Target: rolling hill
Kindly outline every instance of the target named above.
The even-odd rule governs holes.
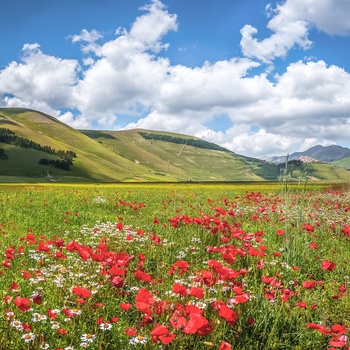
[[[0,182],[127,182],[144,181],[148,182],[197,181],[277,181],[281,173],[281,167],[256,159],[242,156],[216,145],[197,138],[173,133],[145,130],[104,131],[90,130],[76,130],[48,115],[37,111],[19,108],[0,108],[0,129],[5,135],[0,143],[0,148],[5,156],[0,159]],[[345,181],[350,178],[350,172],[328,165],[314,164],[306,170],[304,164],[293,167],[289,178],[296,180],[310,172],[310,179]],[[70,162],[69,170],[65,170],[59,166],[66,162]],[[66,154],[75,155],[67,160]]]

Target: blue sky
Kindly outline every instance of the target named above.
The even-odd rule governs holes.
[[[6,0],[2,2],[0,29],[0,106],[26,107],[43,111],[76,128],[87,129],[104,129],[140,128],[178,132],[199,137],[226,147],[237,153],[257,157],[280,155],[306,149],[317,144],[327,145],[334,144],[350,147],[350,36],[350,2],[346,0],[295,0],[277,1],[255,0],[147,0],[31,0]]]

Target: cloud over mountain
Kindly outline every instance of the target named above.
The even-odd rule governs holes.
[[[276,154],[309,147],[318,143],[327,144],[345,141],[350,133],[350,74],[343,68],[329,64],[320,58],[291,61],[284,71],[274,72],[274,60],[288,56],[292,50],[303,50],[307,53],[314,44],[309,34],[316,30],[331,35],[350,35],[350,3],[345,0],[330,0],[316,1],[290,0],[266,8],[267,26],[271,35],[261,39],[257,38],[259,31],[249,23],[242,27],[240,44],[243,55],[192,67],[181,64],[173,64],[168,54],[169,44],[167,40],[169,34],[175,35],[181,26],[181,18],[170,12],[160,0],[154,0],[140,9],[142,13],[136,18],[129,28],[116,27],[114,38],[105,41],[104,35],[96,30],[81,29],[80,34],[73,34],[68,38],[75,45],[80,45],[81,59],[65,59],[46,54],[37,43],[23,44],[21,62],[11,61],[0,73],[0,94],[4,105],[36,108],[48,113],[77,128],[91,128],[108,129],[141,127],[189,134],[207,139],[239,153],[258,157],[263,155]],[[226,116],[232,125],[224,130],[214,131],[208,125],[221,116]],[[120,125],[120,119],[131,117],[130,123]]]

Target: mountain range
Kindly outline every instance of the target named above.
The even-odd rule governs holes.
[[[261,160],[237,154],[218,145],[191,136],[167,132],[137,129],[116,131],[86,130],[76,130],[48,115],[38,111],[21,108],[0,108],[0,182],[91,182],[95,183],[136,182],[206,182],[239,181],[281,181],[281,174],[292,181],[308,180],[349,181],[350,173],[346,168],[350,168],[350,150],[335,146],[328,149],[317,145],[309,155],[323,161],[312,163],[299,162],[286,167],[285,164],[275,164],[271,161]],[[295,153],[288,158],[293,159]]]
[[[289,155],[288,158],[290,160],[294,160],[298,159],[302,157],[311,157],[315,159],[320,161],[329,163],[330,162],[334,162],[346,158],[350,157],[350,149],[336,145],[325,146],[317,145],[312,147],[305,151],[301,152],[295,152]],[[284,163],[286,159],[286,156],[274,156],[276,157],[267,158],[267,160],[273,163]]]

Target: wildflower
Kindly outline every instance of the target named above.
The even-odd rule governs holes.
[[[62,335],[66,335],[68,332],[66,329],[60,328],[58,329],[58,333]]]
[[[90,343],[94,341],[92,340],[94,340],[96,336],[95,334],[86,333],[81,336],[81,340],[82,342],[86,342]]]
[[[35,292],[31,297],[32,301],[37,304],[40,305],[42,304],[42,297],[41,293],[37,292]]]
[[[49,349],[49,344],[48,343],[44,343],[40,345],[40,349],[45,349],[43,350]]]
[[[22,322],[21,322],[17,320],[13,320],[10,324],[10,326],[11,326],[17,329],[18,330],[23,330]]]
[[[129,341],[129,343],[133,345],[140,344],[146,344],[147,342],[147,338],[143,336],[136,336],[138,337],[131,338]]]
[[[54,321],[53,320],[51,327],[51,329],[59,329],[60,328],[60,324],[58,322]]]
[[[193,304],[199,308],[199,309],[204,310],[206,307],[207,306],[205,302],[197,302]]]
[[[132,306],[131,304],[126,303],[122,303],[121,302],[120,307],[125,311],[129,310]]]
[[[159,324],[157,324],[155,328],[151,331],[152,338],[152,342],[155,343],[159,341],[160,341],[164,344],[168,344],[172,342],[176,335],[172,333],[169,332],[168,328],[163,326]]]
[[[112,328],[112,324],[107,322],[103,323],[100,324],[100,329],[104,331],[109,330]]]
[[[84,288],[80,287],[75,287],[74,286],[73,291],[75,295],[83,298],[87,298],[91,296],[91,292],[88,290]]]
[[[203,299],[204,297],[204,292],[202,288],[196,287],[194,287],[187,291],[188,295],[196,297],[198,299]]]
[[[332,271],[335,269],[336,265],[335,263],[327,260],[324,260],[322,263],[322,268],[323,270]]]
[[[231,344],[228,343],[224,341],[222,341],[218,350],[231,350],[232,348]]]
[[[20,338],[24,339],[25,342],[29,342],[34,340],[35,339],[35,335],[31,332],[25,334]]]
[[[209,334],[212,330],[209,326],[209,322],[206,318],[199,314],[195,313],[190,313],[190,319],[187,323],[183,330],[185,334],[194,334],[196,333],[204,336]]]
[[[32,317],[32,321],[35,322],[43,321],[47,319],[48,318],[44,315],[42,315],[38,313],[33,313]]]
[[[15,304],[21,312],[25,312],[29,310],[30,308],[30,304],[29,306],[30,300],[27,298],[23,298],[19,296],[17,297],[16,297],[14,302]]]

